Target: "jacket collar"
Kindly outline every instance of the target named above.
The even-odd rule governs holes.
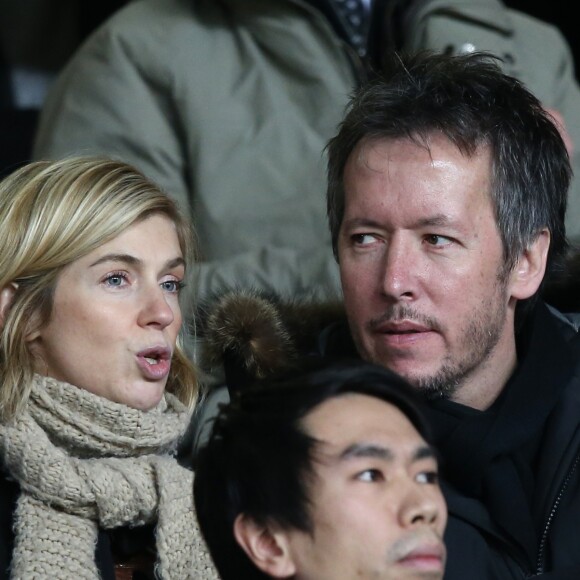
[[[542,519],[544,512],[534,498],[542,496],[545,483],[541,482],[534,467],[545,454],[545,438],[546,426],[552,413],[562,399],[564,391],[572,380],[576,369],[575,357],[554,316],[543,303],[538,303],[523,327],[517,342],[519,365],[497,400],[488,410],[481,412],[447,401],[430,402],[427,412],[435,437],[435,443],[443,458],[442,470],[444,477],[459,493],[455,498],[472,498],[479,501],[483,498],[492,520],[517,543],[533,565],[538,539],[535,534],[538,518]],[[454,493],[448,497],[450,514],[461,512],[460,503],[454,501]],[[551,482],[554,471],[547,476]],[[478,525],[485,526],[477,519]]]

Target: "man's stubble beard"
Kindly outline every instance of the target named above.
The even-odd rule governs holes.
[[[405,378],[430,400],[439,399],[451,399],[465,383],[472,373],[486,363],[501,337],[507,313],[501,302],[498,300],[494,303],[489,304],[491,316],[487,316],[480,310],[470,321],[463,335],[463,342],[467,347],[463,357],[459,360],[453,360],[452,356],[448,355],[444,358],[441,366],[435,374],[431,376],[414,378],[410,376]]]
[[[457,342],[466,345],[460,360],[456,360],[450,353],[445,356],[438,370],[430,376],[419,376],[408,373],[404,374],[400,373],[405,379],[429,400],[452,398],[474,372],[486,363],[501,338],[507,316],[506,297],[508,274],[505,270],[498,274],[496,281],[496,291],[471,317],[467,326]],[[391,311],[397,311],[408,318],[421,322],[430,322],[431,327],[438,329],[442,326],[435,321],[417,314],[410,314],[414,311],[406,307],[395,307]],[[388,311],[374,322],[378,322],[390,318]],[[362,355],[374,362],[383,366],[390,366],[381,361]],[[359,340],[355,340],[358,350],[362,353]]]

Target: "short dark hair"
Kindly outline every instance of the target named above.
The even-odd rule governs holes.
[[[391,371],[377,365],[359,360],[336,360],[316,357],[301,360],[293,370],[258,383],[236,394],[228,405],[222,407],[215,421],[208,443],[199,452],[195,467],[194,498],[200,527],[220,575],[225,580],[269,578],[255,566],[235,540],[233,529],[236,517],[242,513],[260,524],[274,523],[284,529],[296,529],[311,533],[307,480],[312,473],[312,457],[317,441],[303,430],[301,420],[316,407],[328,399],[348,393],[365,394],[393,404],[407,417],[426,441],[430,444],[431,438],[420,408],[422,402],[406,381]]]
[[[367,138],[391,139],[408,138],[425,147],[428,136],[437,133],[444,135],[465,155],[472,156],[481,145],[490,147],[492,162],[492,201],[503,246],[506,269],[512,269],[519,255],[533,242],[545,226],[551,233],[551,242],[548,257],[548,270],[557,269],[567,249],[564,221],[568,189],[572,172],[565,144],[552,118],[543,108],[539,100],[516,79],[502,72],[494,55],[481,52],[453,56],[425,51],[410,56],[393,55],[383,71],[353,94],[338,133],[328,144],[328,176],[327,209],[334,253],[338,260],[337,241],[345,210],[344,169],[350,155],[360,141]]]

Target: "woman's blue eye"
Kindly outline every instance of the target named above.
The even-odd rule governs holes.
[[[162,283],[161,285],[164,290],[171,293],[179,293],[180,290],[184,287],[184,283],[178,280],[170,280]]]
[[[126,277],[122,275],[118,274],[114,274],[109,276],[105,279],[106,284],[113,287],[118,287],[122,285],[126,280]]]

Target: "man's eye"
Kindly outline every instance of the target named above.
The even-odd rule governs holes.
[[[424,471],[417,474],[416,479],[417,482],[423,484],[438,484],[439,478],[437,471]]]
[[[427,243],[433,246],[439,246],[439,247],[447,245],[453,241],[449,238],[441,235],[435,234],[429,234],[424,238]]]
[[[359,481],[368,482],[373,482],[380,481],[384,479],[383,475],[381,471],[377,469],[368,469],[358,473],[357,478]]]
[[[362,233],[364,234],[355,234],[352,236],[352,240],[355,245],[362,246],[368,245],[376,241],[376,237],[372,234],[368,234]]]

